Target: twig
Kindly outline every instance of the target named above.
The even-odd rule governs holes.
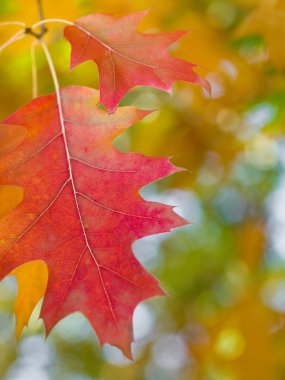
[[[16,33],[11,37],[2,45],[0,47],[0,53],[7,47],[11,44],[25,37],[26,36],[24,28]]]
[[[37,64],[36,59],[35,48],[38,43],[38,40],[34,40],[32,44],[31,45],[31,53],[32,71],[32,81],[33,85],[32,90],[32,94],[33,98],[36,98],[38,95],[38,89],[37,70]]]
[[[25,29],[25,33],[28,34],[29,34],[37,38],[37,39],[41,39],[46,32],[47,32],[47,27],[46,29],[44,17],[42,4],[41,0],[37,0],[38,10],[39,18],[41,23],[40,26],[41,26],[39,34],[33,31],[32,27],[28,27]]]
[[[41,0],[37,0],[38,10],[39,17],[40,21],[44,21],[44,14],[43,9],[42,2]],[[43,24],[45,23],[41,24],[41,34],[43,35],[47,30],[45,24]]]

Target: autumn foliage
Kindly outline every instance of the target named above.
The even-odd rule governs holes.
[[[1,137],[1,186],[13,185],[24,192],[23,201],[1,218],[0,225],[1,244],[0,249],[0,277],[3,278],[11,272],[20,278],[19,285],[25,288],[21,270],[15,268],[28,262],[41,260],[47,264],[48,278],[41,314],[48,334],[57,322],[73,312],[80,311],[88,318],[95,330],[101,343],[110,343],[122,349],[126,356],[131,358],[131,344],[133,340],[132,321],[133,312],[138,303],[150,297],[163,294],[158,282],[144,269],[133,255],[131,246],[134,241],[145,236],[168,231],[188,223],[173,212],[173,207],[145,201],[139,194],[139,190],[146,185],[180,170],[165,158],[152,158],[134,153],[123,153],[115,149],[112,144],[114,138],[150,112],[130,107],[117,107],[118,103],[129,90],[137,85],[147,85],[170,91],[174,81],[181,80],[204,85],[209,89],[209,85],[193,72],[193,64],[171,57],[167,51],[168,47],[185,33],[142,34],[134,30],[145,11],[120,18],[98,14],[83,17],[65,29],[65,36],[72,45],[71,67],[92,58],[98,65],[100,81],[100,92],[87,87],[73,86],[59,89],[54,68],[47,48],[40,35],[40,42],[47,57],[55,83],[56,93],[36,98],[4,120],[0,128]],[[23,316],[21,310],[23,295],[19,294],[15,310],[18,315],[18,336],[28,319],[35,305],[44,293],[46,280],[44,276],[33,283],[30,294],[24,293],[29,300]],[[37,269],[30,267],[28,275],[33,277]],[[100,102],[107,110],[99,109]],[[30,34],[27,28],[23,33]]]
[[[285,162],[284,155],[285,51],[284,46],[285,4],[284,0],[95,0],[41,0],[45,22],[40,21],[36,0],[0,0],[0,251],[2,280],[0,284],[0,378],[4,380],[254,380],[283,380],[285,376],[285,282]],[[83,229],[74,208],[75,197],[69,181],[51,208],[15,243],[21,235],[36,219],[69,178],[69,161],[76,190],[91,199],[75,194],[81,210]],[[108,137],[108,147],[99,141],[100,115],[106,120],[117,120],[129,116],[129,122],[115,126],[122,132]],[[85,246],[84,230],[88,240],[96,238],[95,262],[86,248],[70,286],[68,279]],[[109,340],[122,348],[109,344],[100,345],[115,325],[103,284],[122,327],[120,336],[116,331]],[[92,127],[96,128],[96,138],[82,140],[72,133]],[[110,209],[138,216],[153,217],[154,211],[164,210],[160,222],[111,212]],[[46,110],[51,117],[37,117],[33,109],[43,112],[43,98],[55,106]],[[59,249],[65,260],[59,263],[48,252]],[[54,295],[61,297],[69,287],[65,302],[48,303]],[[57,137],[49,146],[18,166],[37,149],[41,149],[53,137]],[[98,328],[99,319],[105,313],[107,330]],[[58,217],[57,207],[64,207],[65,199],[67,211]],[[120,288],[130,293],[127,306]],[[60,122],[60,107],[63,119],[73,110],[70,120]],[[83,315],[86,304],[91,305],[91,315]],[[135,307],[122,316],[120,307]],[[49,316],[59,320],[51,329]],[[63,275],[51,283],[51,273]],[[70,236],[74,228],[78,234],[71,243]],[[77,312],[71,311],[78,294]],[[104,122],[103,131],[115,127]],[[67,159],[67,149],[77,160]],[[78,93],[85,94],[81,101],[75,100]],[[82,124],[93,115],[93,123]],[[147,297],[164,292],[167,296]],[[183,71],[173,73],[174,65]],[[118,27],[124,31],[118,39]],[[83,99],[89,93],[90,103]],[[134,163],[133,156],[143,160]],[[79,150],[84,145],[89,153]],[[86,279],[78,284],[78,276]],[[29,115],[22,120],[25,109]],[[148,164],[134,169],[140,163]]]

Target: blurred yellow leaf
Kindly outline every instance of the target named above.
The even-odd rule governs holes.
[[[23,329],[28,323],[31,315],[35,307],[41,298],[44,296],[48,278],[48,271],[45,263],[41,261],[33,261],[25,264],[17,268],[10,274],[16,276],[18,284],[18,292],[15,304],[14,309],[16,316],[16,335],[18,339]]]
[[[210,367],[218,378],[225,378],[237,380],[250,380],[257,379],[261,380],[278,379],[277,366],[279,351],[279,347],[275,344],[273,332],[271,332],[275,322],[275,314],[265,306],[261,301],[257,293],[252,289],[248,289],[248,293],[241,302],[233,306],[219,315],[216,320],[208,322],[208,331],[210,339],[203,346],[199,347],[191,346],[191,350],[200,362],[201,379]]]

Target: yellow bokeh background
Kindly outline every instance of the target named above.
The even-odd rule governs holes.
[[[285,3],[281,0],[136,0],[42,0],[45,18],[60,18],[72,21],[86,14],[101,12],[119,16],[149,8],[149,13],[138,28],[145,33],[163,31],[186,30],[192,31],[170,49],[175,56],[198,64],[197,72],[208,79],[212,86],[212,97],[200,88],[187,83],[175,83],[172,96],[159,90],[146,87],[135,88],[122,100],[121,105],[133,104],[142,109],[158,109],[114,142],[119,149],[139,152],[153,156],[172,156],[172,162],[188,170],[144,188],[142,193],[145,198],[177,205],[177,211],[193,222],[190,226],[134,243],[135,254],[147,269],[159,278],[169,297],[152,299],[137,309],[134,320],[136,341],[133,348],[135,361],[131,362],[122,357],[119,351],[108,346],[100,348],[95,334],[83,316],[76,314],[59,323],[45,343],[43,323],[37,319],[47,279],[47,269],[43,263],[35,262],[19,268],[0,284],[0,379],[73,380],[280,380],[285,379],[285,226],[284,150],[285,100]],[[29,36],[0,52],[0,116],[2,120],[32,98],[32,72],[30,47],[34,37]],[[70,47],[63,37],[63,24],[49,24],[45,39],[49,46],[61,86],[77,84],[98,88],[98,73],[95,63],[87,62],[68,72]],[[0,0],[0,21],[24,21],[29,27],[38,20],[36,1]],[[7,184],[0,187],[0,218],[21,201],[25,190]],[[40,48],[36,47],[39,95],[55,91],[48,67]],[[0,45],[19,30],[20,26],[0,26]],[[4,148],[4,129],[0,130],[1,140]],[[14,310],[17,314],[17,342]],[[30,319],[30,312],[37,305]]]

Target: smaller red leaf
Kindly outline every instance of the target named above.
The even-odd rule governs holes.
[[[148,11],[142,11],[120,18],[104,14],[94,14],[82,17],[75,22],[74,26],[67,26],[64,31],[65,36],[72,46],[71,61],[71,69],[86,60],[92,60],[98,65],[100,84],[100,102],[105,105],[109,112],[114,112],[119,102],[129,90],[138,85],[147,85],[171,92],[173,81],[185,81],[204,86],[209,91],[209,83],[198,75],[192,70],[197,66],[189,62],[170,56],[168,50],[169,46],[189,32],[180,31],[168,33],[144,34],[136,30],[137,26]]]

